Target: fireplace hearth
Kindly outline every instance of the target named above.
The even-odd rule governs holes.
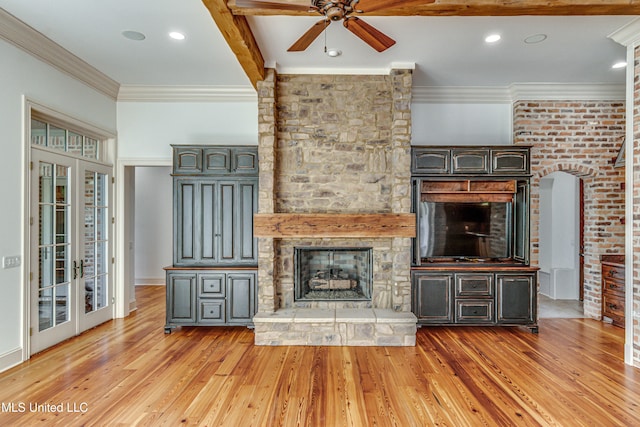
[[[371,301],[373,271],[372,262],[372,248],[313,248],[295,248],[294,252],[295,264],[295,279],[294,283],[295,295],[295,301]]]

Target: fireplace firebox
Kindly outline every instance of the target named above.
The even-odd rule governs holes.
[[[314,248],[295,248],[294,252],[295,264],[295,279],[294,284],[296,301],[338,301],[371,300],[373,276],[372,257],[372,248]]]

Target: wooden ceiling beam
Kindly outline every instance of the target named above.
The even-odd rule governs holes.
[[[508,16],[531,15],[549,16],[556,15],[640,15],[640,0],[523,0],[519,1],[507,0],[437,0],[433,3],[426,2],[422,5],[416,5],[414,1],[410,7],[403,7],[385,8],[367,13],[366,16]],[[229,7],[234,15],[296,15],[309,16],[314,14],[304,11],[268,9],[269,8],[242,8],[237,6],[235,0],[229,0]]]
[[[257,82],[264,79],[264,60],[254,36],[245,17],[234,15],[227,5],[227,0],[202,0],[204,4],[207,8],[226,41],[234,53],[254,88],[257,88]]]

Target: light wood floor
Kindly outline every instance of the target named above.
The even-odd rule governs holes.
[[[424,426],[432,425],[471,426],[555,425],[560,426],[640,426],[640,370],[623,365],[623,330],[591,319],[542,319],[538,336],[520,328],[423,328],[418,331],[416,348],[358,347],[255,347],[252,331],[245,328],[186,328],[164,335],[164,287],[140,287],[137,293],[139,309],[131,318],[115,320],[39,354],[27,362],[0,375],[0,426],[29,425],[167,426],[188,425],[227,426]],[[44,411],[52,407],[62,413]]]

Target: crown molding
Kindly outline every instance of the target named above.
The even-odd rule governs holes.
[[[616,100],[624,101],[626,98],[626,90],[624,84],[607,84],[603,83],[585,84],[566,84],[562,83],[534,84],[522,83],[524,84],[514,84],[509,87],[511,97],[513,101],[528,100],[574,100],[578,101],[599,100],[605,100],[609,101]]]
[[[636,18],[636,19],[632,21],[610,34],[610,35],[607,37],[624,46],[634,46],[640,44],[640,18]]]
[[[7,12],[0,7],[0,38],[1,38],[49,65],[85,84],[97,91],[115,100],[119,89],[119,83],[109,77],[42,34]]]
[[[450,103],[454,104],[461,103],[511,103],[511,99],[508,87],[478,87],[474,86],[464,87],[442,86],[443,87],[429,86],[418,86],[413,88],[412,95],[412,101],[415,103]]]
[[[122,85],[117,98],[118,102],[257,102],[257,94],[254,88],[250,86],[146,86]]]
[[[475,103],[479,104],[506,103],[523,100],[625,100],[625,85],[607,84],[514,84],[509,86],[499,87],[434,87],[428,86],[414,87],[412,99],[414,103]]]

